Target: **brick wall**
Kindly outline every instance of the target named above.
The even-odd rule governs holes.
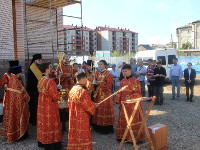
[[[28,53],[27,49],[26,28],[26,22],[24,21],[25,17],[25,9],[24,0],[11,0],[7,1],[3,0],[0,0],[0,60],[5,60],[18,59],[22,60],[27,59]],[[63,16],[57,16],[57,23],[56,20],[56,9],[51,10],[54,13],[52,21],[53,26],[51,26],[50,19],[50,10],[46,8],[43,8],[31,6],[26,6],[27,22],[27,29],[28,43],[37,43],[33,45],[29,45],[29,55],[31,60],[33,54],[38,53],[43,53],[44,58],[53,58],[52,53],[52,36],[53,38],[53,47],[54,51],[59,50],[64,51],[63,45],[57,46],[57,43],[62,44],[64,43],[63,32],[59,32],[57,37],[57,29],[62,31],[63,27]],[[62,8],[57,9],[57,13],[62,14]],[[50,41],[45,43],[38,43],[39,42],[44,42],[46,41]],[[12,11],[15,9],[16,11]],[[15,23],[16,20],[16,25]],[[55,55],[56,57],[56,52]],[[13,13],[14,12],[14,16]]]
[[[5,0],[0,0],[0,59],[14,59],[14,44],[13,29],[13,25],[12,8],[12,0],[7,1]]]

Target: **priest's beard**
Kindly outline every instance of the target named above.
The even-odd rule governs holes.
[[[22,81],[22,76],[20,76],[19,75],[18,80]]]

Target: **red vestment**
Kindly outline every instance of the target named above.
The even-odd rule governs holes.
[[[43,144],[49,144],[59,142],[61,141],[61,128],[60,123],[59,110],[58,105],[59,95],[57,91],[57,86],[55,82],[48,77],[46,76],[45,76],[41,78],[38,83],[38,87],[39,95],[38,100],[37,119],[37,140]]]
[[[10,74],[8,73],[4,73],[4,74],[1,79],[0,81],[0,85],[4,90],[4,85],[7,84],[8,84],[10,76]]]
[[[52,70],[50,75],[48,76],[57,83],[57,74],[56,70]]]
[[[82,68],[86,73],[87,71],[86,72],[87,69],[87,65],[83,65]]]
[[[86,86],[88,91],[89,91],[90,96],[91,95],[93,90],[94,90],[94,86],[92,84],[94,77],[95,76],[91,73],[86,72],[87,80]]]
[[[87,90],[85,89],[80,85],[76,85],[70,90],[69,95],[68,101],[69,109],[69,121],[68,140],[68,144],[67,149],[70,150],[91,150],[92,148],[92,139],[91,135],[89,118],[89,114],[94,114],[95,112],[94,102],[92,102],[89,95]]]
[[[73,71],[70,84],[70,89],[74,86],[76,82],[76,78],[75,75],[78,71],[73,69]]]
[[[116,131],[116,139],[122,139],[123,136],[127,126],[127,124],[122,106],[121,105],[121,101],[126,101],[124,100],[138,98],[142,97],[141,90],[140,82],[134,77],[130,77],[132,78],[125,78],[121,81],[120,85],[120,89],[121,88],[128,85],[128,87],[123,91],[118,93],[115,98],[115,102],[119,104],[119,116],[118,125]],[[131,115],[135,106],[135,103],[130,103],[132,104],[125,104],[126,109],[129,117],[129,119]],[[133,120],[133,123],[137,123],[142,121],[138,110]],[[140,125],[136,125],[132,126],[132,129],[134,133],[135,138],[136,137],[140,126],[141,124]],[[139,138],[136,138],[137,141],[143,141],[144,139],[144,134],[143,132]],[[125,140],[132,141],[130,134],[128,134]],[[142,104],[139,106],[143,108]]]
[[[2,131],[1,133],[3,137],[7,139],[7,142],[13,142],[19,139],[24,135],[28,128],[29,122],[29,114],[30,116],[28,109],[27,104],[30,99],[30,98],[26,90],[23,85],[22,81],[18,80],[15,74],[10,74],[10,78],[8,84],[8,86],[6,92],[4,96],[4,103],[3,116],[4,114],[2,126]]]
[[[62,89],[67,89],[68,91],[72,88],[74,84],[72,80],[73,72],[73,67],[70,65],[66,65],[62,64],[61,66],[63,73],[63,75],[61,77],[60,83],[62,87]],[[59,71],[61,71],[60,67],[58,70],[58,74],[59,76]],[[72,75],[70,77],[66,77],[69,75]]]
[[[114,105],[111,96],[111,98],[104,102],[105,103],[100,104],[98,108],[97,108],[95,113],[93,117],[92,118],[92,123],[97,125],[104,126],[114,125],[115,121],[114,110]],[[113,82],[113,78],[109,71],[105,70],[107,71],[101,72],[97,72],[95,73],[95,77],[96,81],[100,83],[95,90],[94,95],[94,101],[95,103],[99,103],[100,102],[106,98],[111,95],[111,91]]]

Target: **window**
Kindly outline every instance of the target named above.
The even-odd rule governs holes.
[[[192,33],[191,32],[191,30],[188,30],[188,34]]]
[[[138,57],[137,60],[137,61],[141,61],[142,59],[142,57]]]
[[[153,59],[153,57],[143,57],[143,65],[144,65],[148,66],[148,61],[149,59]]]
[[[173,59],[177,56],[173,55],[168,55],[168,64],[173,64]]]
[[[158,55],[157,60],[161,59],[162,61],[162,65],[166,65],[166,60],[165,56],[159,56]]]

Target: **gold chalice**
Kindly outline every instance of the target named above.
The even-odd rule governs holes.
[[[68,91],[65,89],[60,89],[59,93],[60,99],[58,102],[58,107],[61,109],[67,108],[68,106],[67,100],[63,99],[67,96]]]

